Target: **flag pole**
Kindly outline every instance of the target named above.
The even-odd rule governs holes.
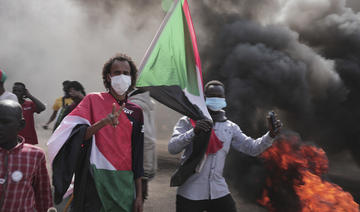
[[[174,1],[170,9],[167,13],[162,22],[152,41],[151,41],[150,45],[146,51],[144,56],[142,60],[141,61],[138,71],[138,75],[140,75],[144,67],[146,62],[155,46],[165,26],[170,18],[176,7],[176,6],[179,2],[179,0],[174,0]]]

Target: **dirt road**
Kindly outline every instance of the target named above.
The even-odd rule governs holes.
[[[169,186],[171,174],[173,173],[177,166],[180,155],[170,155],[167,151],[167,140],[159,140],[157,143],[158,167],[157,175],[155,177],[149,184],[149,199],[144,203],[144,212],[175,212],[175,205],[176,189]],[[359,201],[360,193],[358,189],[360,188],[360,168],[355,165],[353,161],[349,158],[348,154],[339,155],[339,156],[333,160],[336,163],[330,163],[330,173],[329,175],[332,180],[346,190],[352,192],[355,200]],[[239,212],[264,212],[268,211],[255,203],[250,203],[243,200],[231,186],[229,188],[232,194]],[[51,131],[46,131],[42,129],[37,129],[40,145],[46,151],[46,146],[45,144],[50,135]],[[62,212],[63,204],[57,206],[59,212]],[[51,175],[50,163],[48,164],[49,171]]]
[[[145,201],[144,208],[144,212],[174,212],[175,208],[176,188],[169,186],[170,182],[170,178],[172,173],[176,169],[180,155],[170,155],[167,151],[167,140],[160,140],[157,144],[158,165],[158,169],[157,174],[153,180],[149,184],[149,198]],[[235,191],[232,191],[232,193],[237,205],[238,211],[245,212],[265,212],[266,210],[254,204],[244,202],[237,196]],[[46,151],[47,150],[46,143],[50,136],[51,132],[38,128],[37,130],[40,144],[38,145]],[[65,204],[64,200],[63,203],[57,206],[58,212],[62,212]],[[50,163],[48,164],[48,169],[51,175]]]

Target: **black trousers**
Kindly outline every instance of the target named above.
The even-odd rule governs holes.
[[[207,200],[190,200],[179,195],[176,196],[176,212],[201,212],[205,211],[210,212],[236,212],[235,202],[230,194],[229,194],[225,196],[217,199]]]

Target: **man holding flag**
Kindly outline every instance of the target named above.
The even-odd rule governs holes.
[[[143,174],[143,114],[141,108],[127,100],[127,93],[135,87],[137,69],[133,61],[128,56],[121,54],[111,58],[105,63],[102,73],[103,83],[108,92],[88,94],[69,115],[65,117],[48,142],[49,155],[53,169],[53,182],[55,189],[55,203],[60,203],[71,182],[73,174],[75,173],[74,192],[74,198],[72,204],[72,211],[83,212],[115,211],[120,212],[141,212],[143,208],[143,203],[141,185],[141,178]]]
[[[241,130],[238,125],[228,120],[223,109],[226,105],[224,86],[220,81],[210,81],[205,86],[206,104],[210,112],[214,125],[212,130],[212,122],[206,119],[200,120],[196,122],[186,116],[180,119],[174,128],[174,132],[168,146],[170,154],[177,154],[185,150],[182,156],[182,164],[188,160],[193,150],[193,143],[198,142],[194,137],[204,131],[206,132],[211,131],[211,137],[206,152],[207,157],[201,170],[188,178],[184,183],[180,185],[177,191],[176,208],[176,212],[201,212],[205,210],[209,212],[222,212],[220,211],[232,212],[236,211],[235,203],[231,196],[224,178],[222,174],[227,153],[228,153],[231,146],[237,150],[252,156],[256,156],[272,145],[273,138],[279,131],[281,124],[279,120],[276,121],[274,127],[269,123],[269,133],[255,140],[245,135]]]
[[[196,37],[187,0],[174,0],[174,1],[143,59],[140,69],[141,73],[137,82],[137,87],[145,90],[149,90],[152,97],[167,106],[186,116],[179,121],[175,128],[173,136],[169,144],[169,153],[178,153],[185,149],[184,157],[181,164],[172,177],[170,186],[179,186],[177,201],[177,211],[183,212],[201,211],[205,208],[209,211],[236,211],[234,202],[229,194],[226,183],[222,175],[222,170],[227,152],[232,141],[238,150],[243,151],[251,155],[259,154],[272,144],[272,139],[268,133],[261,138],[254,140],[243,134],[237,125],[227,120],[224,113],[216,111],[225,107],[224,103],[225,97],[224,86],[219,82],[207,84],[206,88],[207,104],[204,99],[201,64]],[[272,137],[280,123],[276,122],[275,127],[269,131]],[[210,173],[217,178],[209,180],[205,176]],[[209,191],[209,183],[214,183],[213,190]],[[209,115],[207,108],[211,108],[215,106]],[[214,130],[211,130],[213,121],[215,122]],[[211,98],[221,98],[220,102]],[[211,201],[216,198],[220,201]],[[209,198],[211,203],[206,202]],[[204,208],[203,202],[207,203]]]
[[[211,119],[204,100],[201,64],[197,44],[195,30],[194,30],[187,0],[174,0],[156,35],[146,53],[140,66],[140,73],[137,83],[137,88],[150,91],[151,97],[174,110],[194,120]],[[187,161],[179,167],[172,177],[170,184],[172,186],[178,186],[185,182],[195,171],[200,169],[206,158],[205,152],[210,138],[210,132],[201,131],[195,138],[197,142],[193,146],[193,150]]]

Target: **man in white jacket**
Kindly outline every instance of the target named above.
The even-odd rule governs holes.
[[[192,152],[193,145],[192,144],[194,136],[202,131],[206,131],[213,130],[208,146],[207,152],[207,156],[201,171],[190,176],[177,190],[176,207],[176,212],[202,212],[205,210],[208,212],[232,212],[236,211],[235,203],[231,196],[227,185],[223,176],[223,171],[225,160],[231,146],[236,150],[252,156],[257,156],[273,144],[273,139],[277,134],[281,125],[281,121],[277,120],[272,124],[269,124],[269,132],[257,139],[253,139],[245,135],[237,125],[226,118],[224,109],[226,106],[224,86],[220,81],[210,81],[205,86],[206,104],[213,121],[204,119],[196,122],[191,120],[187,117],[182,117],[176,125],[171,139],[168,145],[168,149],[171,154],[177,154],[184,150],[182,157],[181,163],[183,163],[188,159]]]
[[[156,173],[157,167],[156,144],[156,139],[155,116],[155,103],[150,96],[150,94],[147,90],[146,92],[140,90],[136,90],[129,94],[129,100],[137,105],[142,108],[143,112],[144,124],[144,160],[143,164],[144,168],[144,175],[142,180],[143,192],[143,198],[147,200],[148,192],[148,182],[153,179]]]

